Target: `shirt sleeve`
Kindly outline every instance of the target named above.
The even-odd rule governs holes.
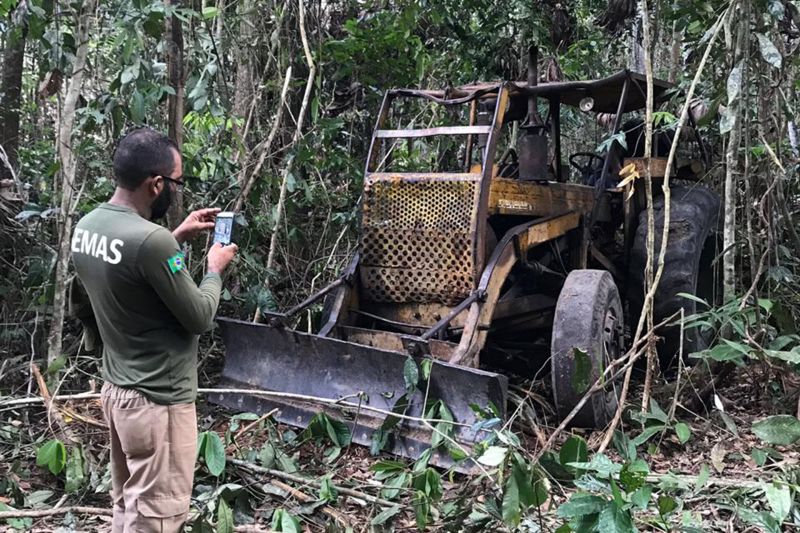
[[[160,228],[149,235],[142,244],[137,257],[137,265],[141,273],[181,325],[188,331],[195,334],[200,334],[210,329],[218,307],[222,282],[218,274],[208,273],[198,287],[189,274],[185,259],[176,240],[166,228]]]

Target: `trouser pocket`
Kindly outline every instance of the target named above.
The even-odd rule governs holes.
[[[122,408],[113,408],[115,428],[119,438],[121,448],[125,455],[130,458],[152,455],[155,451],[156,445],[155,431],[158,426],[155,419],[157,415],[156,410],[152,405],[146,405],[136,407]]]
[[[136,521],[137,531],[148,532],[171,533],[180,531],[188,513],[190,501],[189,496],[176,498],[160,498],[140,497],[137,502],[138,517]]]

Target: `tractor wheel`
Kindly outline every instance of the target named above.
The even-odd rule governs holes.
[[[654,299],[654,323],[659,323],[683,309],[686,318],[697,311],[697,302],[678,295],[684,293],[695,295],[712,304],[717,303],[719,295],[718,280],[713,263],[717,246],[717,226],[720,201],[717,195],[706,188],[697,186],[671,188],[670,228],[663,272]],[[645,209],[639,216],[639,222],[630,254],[628,297],[632,320],[638,320],[643,306],[645,291],[644,269],[646,264],[647,214]],[[671,366],[680,350],[680,325],[660,329],[657,333],[661,339],[657,347],[662,368],[666,369]],[[665,199],[661,196],[654,199],[655,232],[654,273],[656,268],[664,222]],[[684,331],[683,350],[684,356],[704,348],[707,344],[696,329]]]
[[[618,358],[623,353],[624,335],[624,318],[617,288],[610,273],[602,270],[575,270],[570,272],[557,300],[553,324],[551,348],[551,376],[556,409],[560,419],[566,417],[583,397],[585,393],[595,382],[610,362]],[[596,392],[585,404],[572,421],[572,426],[585,427],[605,427],[616,411],[618,395],[614,382],[608,382],[603,390]]]

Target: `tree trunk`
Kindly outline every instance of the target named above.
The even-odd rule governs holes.
[[[53,314],[48,337],[48,365],[62,354],[62,339],[68,269],[69,265],[70,237],[72,232],[73,212],[83,189],[77,190],[76,183],[77,155],[73,148],[72,136],[77,105],[83,83],[92,24],[96,0],[86,0],[76,15],[76,24],[75,39],[78,44],[72,68],[72,75],[67,84],[66,93],[58,127],[58,158],[60,163],[61,189],[62,193],[59,216],[57,255],[55,268]]]
[[[740,4],[736,44],[733,64],[735,69],[742,61],[741,84],[740,93],[730,104],[730,112],[733,117],[734,123],[729,135],[726,153],[726,169],[724,195],[723,262],[723,302],[729,302],[735,297],[736,283],[735,261],[736,257],[736,197],[738,165],[738,157],[741,133],[743,91],[747,90],[747,51],[749,47],[749,7],[748,0],[742,0]]]
[[[23,23],[17,30],[9,32],[6,38],[6,45],[3,53],[2,74],[0,81],[0,144],[5,150],[9,163],[14,169],[18,168],[17,161],[17,152],[19,144],[20,108],[23,65],[25,44],[27,31],[27,24]],[[12,171],[3,164],[0,168],[0,179],[7,179],[12,177]],[[26,9],[24,0],[17,6],[17,10]]]
[[[184,116],[184,81],[183,58],[183,37],[181,20],[172,15],[166,22],[166,38],[168,82],[175,94],[168,96],[168,135],[177,145],[180,151],[182,147],[183,128],[182,123]],[[179,225],[183,219],[183,192],[179,190],[167,214],[167,223],[172,230]],[[180,7],[180,0],[166,0],[166,4]]]
[[[241,124],[237,124],[235,131],[237,137],[242,146],[242,150],[237,150],[237,159],[248,152],[245,135],[250,106],[256,96],[253,90],[254,70],[254,58],[249,46],[253,39],[253,20],[256,10],[253,0],[244,0],[241,4],[239,33],[242,37],[243,45],[237,51],[237,65],[233,106],[232,112],[237,119],[241,120]],[[240,172],[237,178],[240,190],[243,188],[246,176],[246,172]]]

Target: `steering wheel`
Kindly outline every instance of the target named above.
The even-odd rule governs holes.
[[[603,157],[591,152],[578,152],[569,156],[569,163],[581,173],[581,176],[588,176],[592,170],[595,160],[602,165],[605,161]],[[585,165],[580,165],[577,159],[582,157],[587,158]]]
[[[508,177],[514,174],[515,171],[518,171],[518,158],[516,150],[512,147],[509,146],[498,162],[498,168],[500,169],[498,173],[499,177]],[[509,165],[508,160],[510,157],[512,161]]]

